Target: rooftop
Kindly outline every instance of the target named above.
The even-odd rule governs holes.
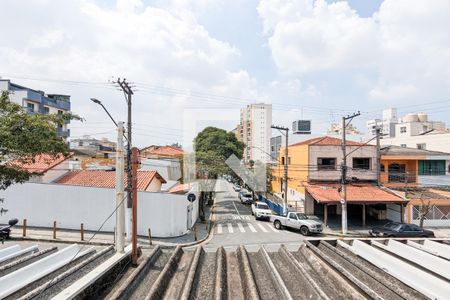
[[[26,161],[22,161],[16,160],[9,162],[9,166],[10,165],[23,170],[26,170],[31,173],[36,173],[41,174],[58,165],[67,159],[68,157],[61,154],[54,155],[48,154],[41,154],[31,158],[27,159]]]
[[[331,146],[338,146],[342,145],[342,139],[337,138],[328,136],[322,136],[324,137],[319,137],[307,140],[291,145],[291,146],[308,145],[312,145]],[[362,146],[365,144],[357,142],[348,140],[347,139],[346,144],[346,145],[353,146]]]
[[[145,152],[145,154],[150,155],[163,155],[174,156],[183,155],[184,153],[183,149],[173,146],[157,146],[153,145],[141,149],[140,152]]]
[[[414,148],[410,148],[392,145],[388,145],[390,146],[382,146],[380,152],[381,150],[381,155],[392,156],[450,156],[450,153],[435,151],[426,150]]]
[[[367,184],[363,185],[348,184],[346,187],[347,195],[347,202],[364,202],[368,203],[389,202],[406,202],[408,201],[386,190],[379,187]],[[319,184],[315,185],[308,185],[306,189],[317,202],[324,203],[334,203],[338,202],[343,198],[340,194],[340,184]]]
[[[94,170],[79,170],[75,171],[70,171],[63,177],[56,182],[60,184],[72,185],[85,186],[96,187],[115,188],[116,178],[116,171]],[[163,183],[167,182],[155,171],[137,171],[137,189],[140,191],[145,191],[148,187],[154,178],[157,178]],[[127,184],[127,180],[125,177],[125,185]]]

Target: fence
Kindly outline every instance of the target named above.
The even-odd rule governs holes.
[[[0,223],[5,224],[9,219],[16,218],[20,220],[27,219],[28,226],[52,228],[55,220],[58,228],[79,230],[82,222],[85,230],[96,231],[104,221],[115,209],[115,190],[110,188],[101,188],[50,184],[27,183],[11,186],[6,190],[0,192],[0,198],[5,199],[1,207],[8,211],[0,216]],[[138,234],[147,236],[149,227],[154,237],[169,237],[182,235],[186,233],[196,221],[198,216],[198,200],[192,203],[188,202],[185,195],[145,192],[138,192]],[[115,224],[115,215],[112,215],[104,225],[101,231],[113,233]]]
[[[283,212],[284,208],[282,205],[271,200],[270,200],[262,195],[258,195],[259,201],[265,202],[269,207],[269,208],[277,214],[279,215],[283,215]]]

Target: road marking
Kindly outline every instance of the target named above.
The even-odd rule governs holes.
[[[251,223],[247,223],[248,226],[252,232],[257,232],[257,231]]]
[[[240,217],[241,217],[239,212],[235,204],[235,201],[232,202],[234,207],[236,211],[239,216]]]
[[[223,225],[219,224],[217,226],[217,233],[220,234],[222,233],[222,226]]]
[[[268,226],[273,232],[280,233],[280,230],[278,230],[275,228],[274,228],[273,224],[270,223],[266,225],[268,225]]]
[[[263,232],[268,232],[266,228],[262,225],[263,224],[258,223],[257,224],[261,229]]]
[[[228,223],[227,225],[229,233],[234,233],[234,231],[231,223]]]
[[[237,223],[238,226],[240,231],[243,233],[245,232],[245,230],[241,223]]]

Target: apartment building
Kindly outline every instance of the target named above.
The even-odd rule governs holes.
[[[398,123],[399,119],[397,115],[397,108],[390,108],[383,110],[382,115],[382,119],[378,119],[378,118],[367,121],[366,126],[367,124],[368,135],[372,137],[376,135],[375,127],[380,127],[382,135],[386,137],[395,137],[395,125]]]
[[[271,161],[270,148],[272,117],[272,104],[256,103],[258,104],[250,104],[240,110],[240,123],[238,127],[240,139],[245,145],[243,158],[245,162],[249,162],[251,160],[266,163]]]
[[[0,91],[8,91],[10,94],[10,100],[22,106],[31,114],[60,114],[71,111],[70,95],[52,94],[47,94],[43,91],[37,90],[19,85],[12,82],[8,79],[0,79]],[[59,136],[66,138],[70,136],[70,131],[67,127],[69,120],[63,125],[58,125],[57,132]]]

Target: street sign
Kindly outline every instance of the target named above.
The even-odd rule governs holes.
[[[194,202],[196,199],[196,198],[195,194],[191,193],[190,192],[187,196],[187,200],[190,202]]]

